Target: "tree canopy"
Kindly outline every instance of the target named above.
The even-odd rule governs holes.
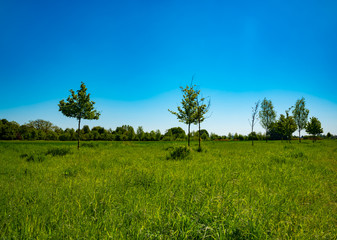
[[[292,112],[299,132],[299,142],[301,142],[301,137],[300,133],[302,129],[305,129],[307,123],[309,112],[309,110],[305,108],[305,100],[303,96],[302,98],[296,101],[295,107]]]
[[[188,146],[190,146],[190,125],[196,122],[197,118],[198,108],[197,98],[200,92],[200,90],[196,90],[195,88],[196,86],[191,84],[191,86],[186,86],[186,88],[180,87],[183,93],[183,98],[181,102],[181,106],[178,106],[177,110],[179,110],[176,112],[169,110],[168,111],[173,114],[176,115],[180,122],[182,122],[188,125]]]
[[[78,120],[78,149],[80,146],[80,127],[81,119],[85,119],[90,120],[94,119],[98,121],[100,114],[96,109],[95,111],[94,106],[95,102],[91,101],[90,98],[90,94],[86,93],[87,89],[84,83],[82,82],[79,90],[77,90],[77,94],[75,94],[75,93],[72,89],[70,90],[71,94],[67,99],[65,102],[65,100],[61,100],[58,105],[59,107],[59,111],[61,111],[64,115],[68,117],[75,118]]]
[[[276,122],[275,121],[276,116],[276,112],[274,111],[274,107],[271,101],[272,100],[267,100],[265,97],[261,104],[261,109],[259,113],[260,122],[262,127],[266,130],[266,142],[267,140],[267,135],[272,123]]]
[[[319,134],[323,133],[323,130],[321,126],[321,122],[315,117],[311,117],[309,122],[307,123],[306,128],[306,132],[308,132],[308,133],[313,135],[314,136],[314,140],[312,141],[316,141],[316,136]]]

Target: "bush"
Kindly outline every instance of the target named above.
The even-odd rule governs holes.
[[[46,155],[50,155],[49,154],[53,156],[64,156],[69,153],[70,153],[70,149],[68,148],[52,148],[54,149],[49,149],[46,154]]]
[[[167,157],[167,159],[169,159],[178,160],[187,158],[190,154],[191,152],[190,148],[189,148],[185,146],[178,146],[180,147],[175,147],[172,149]]]
[[[29,161],[36,162],[34,161],[39,162],[43,162],[45,160],[45,156],[41,154],[36,154],[32,153],[34,154],[30,154],[26,156],[26,161],[31,162]],[[21,156],[23,156],[22,154]]]

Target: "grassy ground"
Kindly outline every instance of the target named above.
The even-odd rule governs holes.
[[[77,151],[75,142],[0,142],[0,239],[108,239],[261,239],[337,239],[337,141],[323,141],[313,144],[305,141],[301,144],[280,142],[257,142],[253,148],[250,142],[204,142],[206,151],[201,152],[193,151],[189,157],[183,160],[169,160],[167,156],[172,147],[184,145],[184,143],[156,142],[114,142],[84,143],[80,151]]]

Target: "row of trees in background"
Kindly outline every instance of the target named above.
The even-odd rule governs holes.
[[[72,128],[67,128],[64,130],[54,125],[50,122],[41,119],[35,120],[23,125],[21,125],[16,122],[3,119],[0,122],[0,140],[50,140],[73,141],[78,140],[78,135],[80,135],[82,140],[86,141],[97,140],[122,141],[183,141],[187,139],[187,135],[183,129],[179,127],[175,127],[168,129],[163,135],[159,130],[147,132],[143,130],[143,127],[139,126],[136,130],[131,126],[125,125],[118,127],[114,130],[105,128],[98,126],[91,128],[87,125],[84,125],[80,131],[80,133],[76,130]],[[201,129],[201,138],[204,140],[208,140],[210,136],[206,130]],[[199,137],[199,132],[192,132],[191,136],[194,141]]]
[[[187,141],[187,133],[180,127],[174,127],[167,130],[162,134],[160,130],[145,132],[141,126],[136,129],[129,125],[125,125],[118,127],[114,130],[105,128],[98,126],[91,128],[87,125],[84,125],[80,131],[81,140],[88,141],[96,140],[121,141]],[[49,140],[72,141],[77,141],[78,134],[77,130],[70,128],[62,129],[52,124],[51,122],[39,119],[38,120],[30,121],[26,124],[21,125],[16,122],[3,119],[0,122],[0,140]],[[200,136],[199,131],[191,131],[190,135],[190,139],[194,141],[199,141],[199,135],[202,141],[244,141],[259,140],[264,141],[266,138],[265,134],[252,132],[248,135],[244,135],[236,133],[229,133],[226,135],[218,135],[214,133],[209,133],[206,129],[200,129]],[[267,138],[271,140],[281,140],[282,136],[271,131],[271,133]],[[326,135],[320,135],[321,138],[337,138],[329,133]],[[310,138],[310,136],[306,136],[303,138]],[[288,139],[284,137],[282,139]]]
[[[265,129],[266,142],[269,136],[270,139],[285,139],[289,141],[289,143],[292,138],[292,134],[298,129],[298,138],[301,143],[301,131],[305,129],[307,133],[313,135],[315,142],[316,136],[324,132],[323,131],[320,121],[315,117],[311,117],[309,122],[308,120],[309,110],[305,106],[305,99],[303,98],[297,100],[295,106],[291,106],[290,108],[285,111],[285,115],[281,114],[278,120],[276,118],[276,113],[273,105],[271,101],[264,98],[261,104],[260,101],[256,102],[252,110],[252,118],[249,122],[251,126],[251,134],[254,135],[254,127],[258,118],[260,119],[261,126]],[[292,116],[289,114],[292,109]],[[252,140],[252,146],[254,143],[252,138]],[[258,110],[260,105],[260,111]]]
[[[144,141],[153,141],[168,140],[170,141],[187,139],[189,147],[191,138],[194,140],[199,139],[199,150],[201,150],[201,140],[251,140],[253,146],[254,140],[269,139],[275,140],[279,139],[291,141],[293,132],[298,131],[298,138],[301,142],[301,131],[304,129],[316,139],[316,136],[323,133],[320,121],[315,117],[311,117],[309,122],[308,120],[309,111],[305,106],[305,98],[297,100],[296,104],[285,111],[285,115],[281,114],[278,120],[271,100],[264,98],[263,102],[257,101],[252,109],[252,118],[249,122],[251,126],[251,133],[247,136],[235,134],[228,134],[228,136],[219,136],[215,134],[209,135],[207,131],[201,129],[201,124],[206,118],[206,113],[209,111],[210,103],[200,96],[200,90],[193,83],[193,77],[191,84],[185,88],[181,87],[183,95],[181,103],[176,112],[169,110],[172,114],[176,115],[180,122],[187,124],[188,128],[188,132],[186,137],[185,131],[179,127],[169,129],[163,136],[159,130],[145,133],[142,127],[138,127],[136,133],[132,126],[124,125],[113,130],[108,130],[98,126],[91,129],[86,125],[81,129],[81,119],[93,120],[92,119],[98,120],[101,113],[94,109],[95,102],[90,100],[90,94],[86,94],[87,88],[82,81],[80,88],[77,92],[70,90],[71,94],[66,100],[61,100],[59,104],[59,109],[65,116],[69,117],[76,118],[78,122],[78,127],[77,131],[68,128],[64,130],[54,125],[50,122],[39,119],[20,126],[17,122],[10,122],[5,119],[0,120],[0,139],[5,140],[77,140],[80,148],[80,139],[87,140]],[[254,127],[258,119],[265,130],[265,135],[254,133]],[[198,132],[191,132],[190,129],[191,124],[198,125]],[[291,110],[293,115],[289,115]],[[327,137],[332,137],[329,133]]]

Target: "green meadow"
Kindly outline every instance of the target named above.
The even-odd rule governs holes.
[[[337,141],[324,140],[313,143],[309,141],[287,143],[279,141],[257,142],[252,147],[250,142],[221,142],[211,141],[203,143],[204,149],[201,153],[197,151],[197,143],[193,141],[191,153],[184,159],[169,159],[170,152],[177,147],[187,145],[182,142],[83,142],[80,151],[76,149],[76,142],[0,142],[0,239],[256,239],[337,239]]]

